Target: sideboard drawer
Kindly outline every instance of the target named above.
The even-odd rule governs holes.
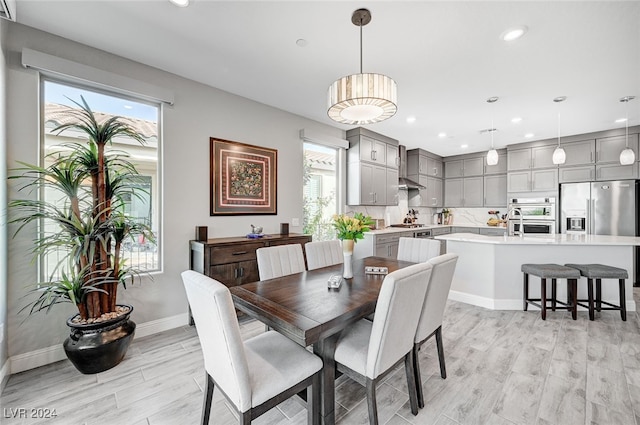
[[[245,244],[237,244],[226,246],[215,246],[210,248],[210,263],[211,265],[232,263],[251,260],[256,260],[256,250],[262,246],[262,243],[247,243]]]

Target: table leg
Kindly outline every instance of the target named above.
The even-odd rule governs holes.
[[[321,413],[322,425],[335,425],[335,363],[334,356],[336,343],[340,334],[336,334],[322,340],[313,345],[313,351],[323,359],[323,369],[321,375],[321,380],[320,384],[321,390]]]

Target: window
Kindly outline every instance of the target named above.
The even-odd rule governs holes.
[[[303,233],[312,235],[314,241],[328,240],[335,239],[336,235],[331,223],[332,216],[339,212],[338,200],[338,148],[335,148],[304,142],[304,151],[303,178],[304,176]]]
[[[149,225],[152,229],[156,240],[155,244],[142,238],[126,241],[123,246],[124,254],[128,264],[144,271],[159,270],[160,225],[159,150],[159,121],[160,105],[95,90],[62,82],[45,79],[43,83],[42,98],[42,114],[43,152],[43,166],[47,165],[47,155],[53,152],[65,153],[64,143],[78,142],[78,137],[87,138],[84,134],[76,134],[71,130],[66,130],[58,135],[51,131],[59,125],[63,124],[64,116],[61,112],[69,108],[78,108],[73,102],[81,102],[82,95],[98,118],[114,116],[118,116],[131,119],[136,130],[144,136],[146,143],[142,145],[132,139],[124,138],[114,138],[111,145],[106,146],[106,151],[117,151],[126,153],[136,169],[139,177],[127,183],[133,188],[132,195],[125,200],[125,212],[134,217],[141,223]],[[48,278],[56,274],[54,267],[57,263],[56,253],[50,253],[42,261],[42,276]],[[46,189],[42,195],[45,201],[54,202],[62,197],[52,189]],[[43,232],[47,233],[49,223],[43,223]]]

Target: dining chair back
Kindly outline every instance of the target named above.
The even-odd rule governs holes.
[[[343,252],[340,240],[329,240],[327,241],[317,241],[307,242],[305,245],[305,250],[308,270],[312,270],[320,268],[343,263]]]
[[[260,248],[256,250],[259,275],[261,280],[265,280],[288,275],[305,271],[305,262],[301,244],[288,244],[276,246]]]
[[[419,238],[401,237],[399,240],[397,259],[399,260],[408,261],[416,263],[420,262],[424,262],[439,255],[441,250],[441,241],[427,238]]]
[[[427,288],[421,313],[414,340],[414,372],[416,376],[416,381],[419,407],[424,407],[424,403],[418,359],[418,352],[421,345],[428,340],[431,336],[435,335],[440,366],[441,376],[444,380],[446,377],[446,371],[442,335],[442,326],[443,316],[458,258],[458,254],[452,253],[448,253],[429,259],[427,263],[433,266],[430,280]]]
[[[197,272],[190,270],[182,273],[182,279],[195,322],[204,360],[206,375],[206,385],[201,424],[208,425],[213,393],[216,384],[236,411],[244,425],[284,400],[311,386],[308,397],[309,423],[319,424],[320,418],[319,407],[321,359],[275,331],[266,332],[243,342],[237,318],[229,289],[221,283]]]
[[[432,267],[430,263],[419,263],[398,270],[388,274],[383,281],[376,306],[376,312],[373,322],[363,319],[344,331],[337,342],[334,357],[340,370],[366,386],[370,424],[378,424],[378,418],[375,392],[377,383],[399,363],[404,359],[411,410],[416,415],[418,408],[413,369],[413,341],[420,316],[428,283],[431,275]]]

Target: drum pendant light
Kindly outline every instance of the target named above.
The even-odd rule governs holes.
[[[566,160],[566,154],[564,150],[560,145],[560,112],[558,106],[558,143],[557,147],[554,151],[552,156],[552,160],[553,164],[560,165],[564,164]],[[552,100],[557,103],[563,102],[565,99],[566,101],[566,96],[561,96]]]
[[[634,99],[634,96],[626,96],[622,98],[621,97],[620,102],[624,102],[626,105],[625,133],[625,148],[620,154],[619,160],[621,165],[632,165],[635,161],[635,153],[628,145],[628,102]]]
[[[394,116],[397,110],[397,89],[396,82],[390,77],[380,74],[362,72],[362,27],[368,24],[371,20],[371,12],[366,9],[357,9],[352,16],[352,23],[360,27],[360,73],[346,76],[336,80],[328,89],[328,116],[335,121],[346,124],[355,125],[364,125],[379,122]]]
[[[493,133],[497,130],[494,128],[493,115],[492,111],[491,118],[491,126],[489,130],[491,134],[491,148],[488,152],[486,157],[486,161],[487,165],[493,166],[498,164],[499,158],[497,151],[494,147],[494,138]],[[491,97],[485,102],[492,104],[496,102],[500,98],[496,97]]]

